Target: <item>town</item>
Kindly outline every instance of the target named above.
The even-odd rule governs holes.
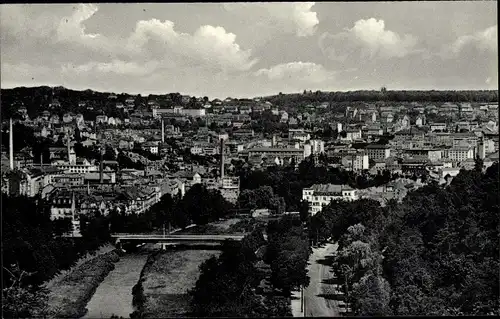
[[[335,93],[320,92],[245,99],[212,100],[181,95],[177,93],[147,97],[89,91],[79,92],[61,88],[40,87],[3,90],[4,116],[2,135],[2,192],[13,198],[35,198],[58,226],[60,236],[94,238],[86,249],[96,249],[109,240],[110,232],[133,234],[120,236],[116,242],[161,242],[164,250],[168,242],[219,240],[212,235],[196,239],[190,237],[164,237],[167,229],[170,236],[172,227],[182,229],[228,219],[244,225],[239,231],[249,231],[263,221],[298,216],[308,230],[311,242],[317,245],[325,241],[325,227],[318,222],[327,216],[335,216],[330,210],[338,201],[356,203],[372,199],[382,207],[392,202],[401,202],[407,193],[432,184],[447,186],[463,171],[485,170],[498,161],[498,103],[485,102],[393,102],[390,97],[376,102],[337,102]],[[321,283],[313,283],[300,298],[301,311],[306,312],[306,299],[314,305],[313,289]],[[100,216],[109,219],[107,235],[99,235],[99,226],[90,226]],[[308,284],[299,265],[296,272],[298,286]],[[345,301],[337,301],[333,309],[350,313]],[[378,97],[397,93],[384,90],[367,92]],[[37,106],[28,100],[30,96],[44,96]],[[277,174],[278,181],[266,181],[266,177],[258,174]],[[260,289],[266,291],[266,280],[276,281],[263,275]],[[266,307],[265,313],[285,314]],[[320,315],[314,308],[307,311],[311,315]],[[81,310],[66,315],[82,316]],[[304,258],[291,262],[302,264]],[[292,301],[292,309],[299,307]],[[288,303],[280,298],[277,303]]]
[[[426,316],[500,316],[499,185],[499,142],[497,4],[490,1],[405,2],[154,3],[0,4],[0,87],[2,259],[2,318],[74,318],[89,319],[331,317]]]
[[[405,103],[365,102],[355,103],[315,102],[292,108],[274,98],[212,100],[174,94],[147,97],[86,92],[79,92],[61,103],[58,95],[72,94],[63,88],[33,88],[48,98],[31,115],[21,99],[15,99],[16,90],[3,92],[3,101],[12,101],[8,106],[13,114],[9,123],[3,115],[3,137],[9,130],[10,146],[2,149],[2,191],[11,195],[38,196],[50,202],[51,218],[70,218],[73,222],[73,232],[79,233],[79,216],[95,208],[106,214],[113,209],[141,214],[160,201],[164,194],[183,196],[190,187],[201,183],[209,189],[217,189],[228,202],[236,203],[241,190],[238,172],[241,168],[260,169],[293,164],[297,167],[306,158],[321,158],[325,165],[367,176],[385,174],[427,182],[434,180],[446,184],[463,169],[473,169],[478,156],[487,168],[498,160],[498,103]],[[347,185],[310,185],[303,189],[303,199],[308,201],[313,215],[333,199],[355,200],[361,197],[360,190]],[[25,139],[25,134],[33,134],[34,139],[43,139],[45,148],[36,150],[34,145],[17,144],[13,141]],[[395,192],[394,188],[385,187],[384,192]],[[366,196],[384,197],[376,194]]]

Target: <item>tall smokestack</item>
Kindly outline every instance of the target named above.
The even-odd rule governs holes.
[[[99,172],[100,180],[100,184],[103,184],[103,150],[101,147],[100,154],[100,168]]]
[[[13,129],[12,118],[10,118],[9,129],[9,159],[10,169],[12,170],[14,169],[14,165],[13,148]]]
[[[220,144],[221,162],[221,169],[220,167],[221,173],[221,183],[224,177],[224,140],[222,137],[220,141],[221,142]]]
[[[165,132],[164,121],[162,117],[161,122],[162,127],[161,129],[161,133],[162,143],[165,143]]]
[[[70,138],[68,133],[67,138],[67,147],[68,163],[72,162],[71,161],[70,150]]]

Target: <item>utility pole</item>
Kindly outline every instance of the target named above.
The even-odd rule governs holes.
[[[301,302],[301,312],[305,311],[304,310],[303,308],[304,304],[303,291],[303,287],[301,284],[300,288],[301,294],[300,298]]]
[[[306,317],[306,300],[305,297],[303,302],[305,303],[303,305],[304,309],[303,316]]]

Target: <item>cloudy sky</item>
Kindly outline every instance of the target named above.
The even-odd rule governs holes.
[[[419,2],[315,3],[138,4],[0,5],[1,86],[5,88],[18,86],[61,85],[69,88],[144,94],[178,92],[185,94],[223,98],[228,97],[248,97],[309,90],[342,91],[362,89],[378,89],[382,86],[392,89],[498,89],[497,1],[459,2]]]

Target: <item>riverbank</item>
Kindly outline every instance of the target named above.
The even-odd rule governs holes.
[[[115,249],[102,254],[97,254],[93,257],[81,263],[76,265],[71,269],[57,276],[46,285],[49,292],[48,308],[49,306],[50,317],[65,318],[79,318],[85,315],[87,304],[100,284],[101,284],[110,271],[114,269],[114,264],[119,261],[121,252]]]
[[[221,252],[214,250],[185,250],[183,251],[159,251],[151,255],[148,259],[141,273],[140,279],[136,287],[134,287],[134,304],[137,309],[136,315],[146,318],[154,318],[177,317],[186,316],[190,311],[190,303],[191,299],[187,291],[194,286],[199,276],[199,267],[201,263],[212,256],[218,256]]]

